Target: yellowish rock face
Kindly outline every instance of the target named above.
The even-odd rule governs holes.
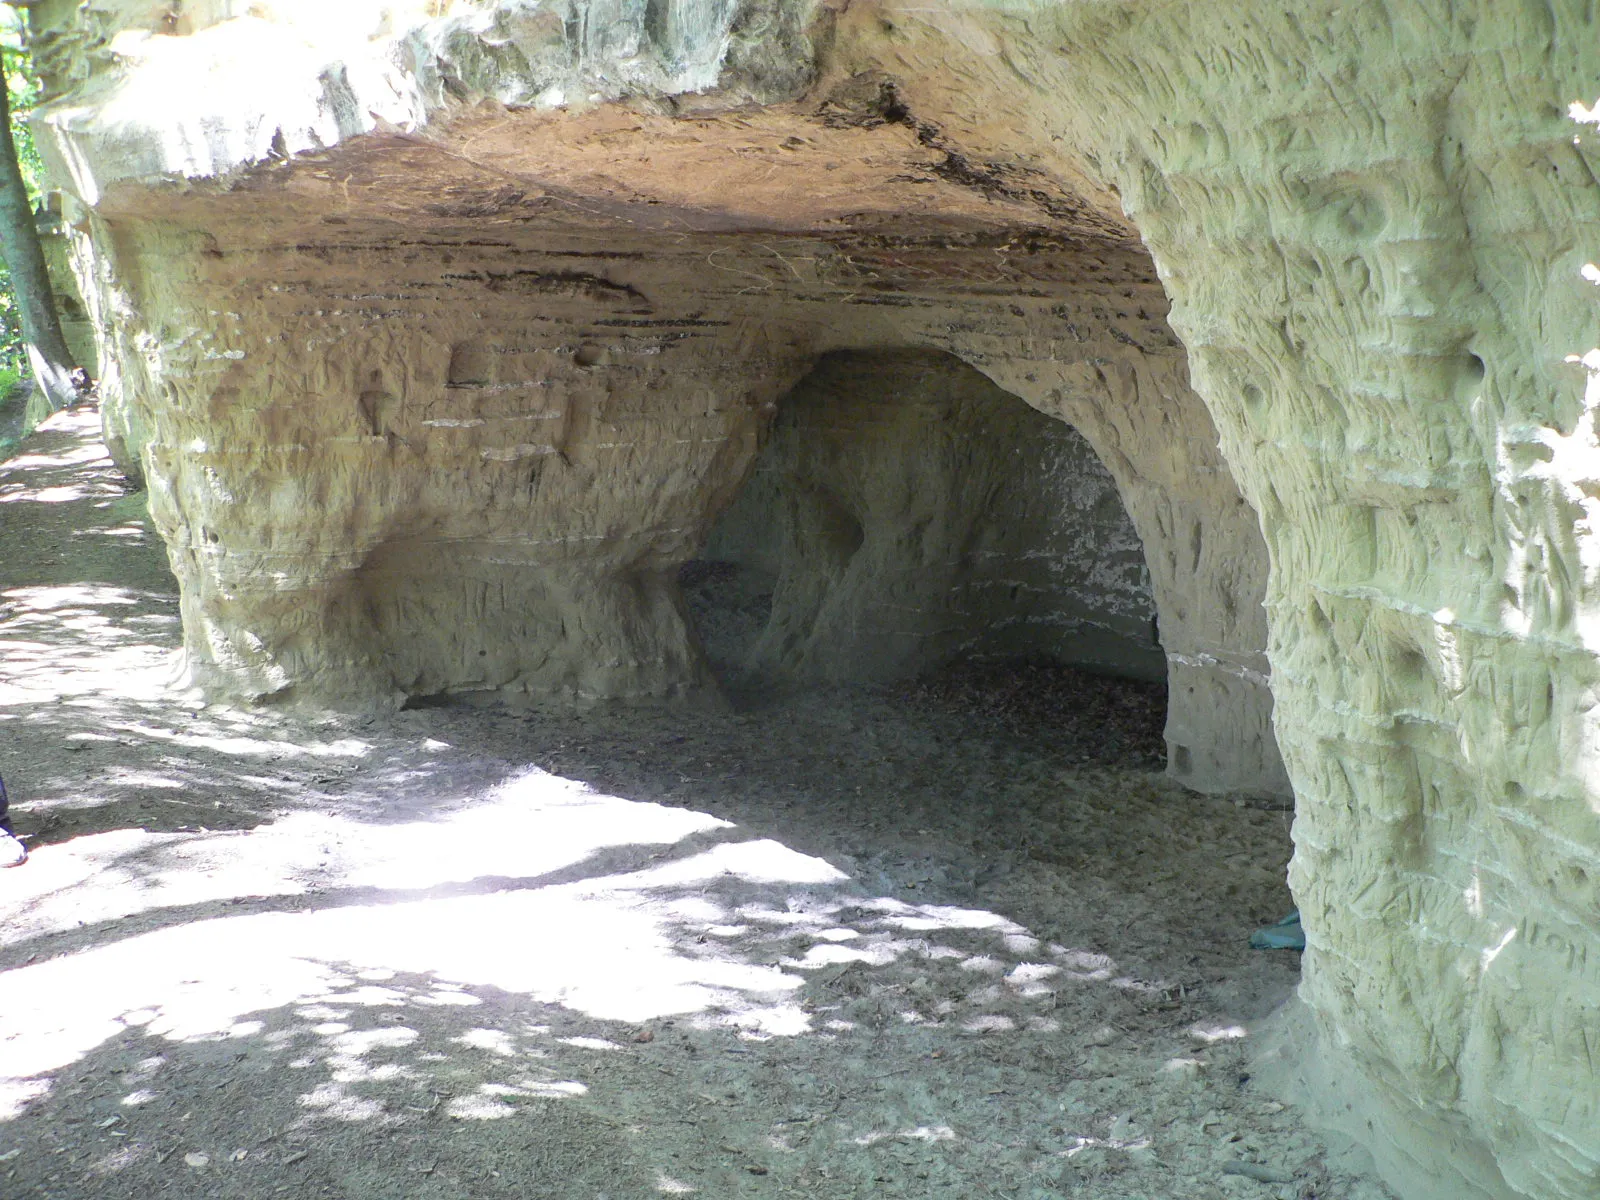
[[[372,703],[445,690],[664,695],[708,684],[673,582],[751,470],[780,400],[828,351],[941,351],[1079,431],[1106,467],[1143,545],[1170,680],[1172,769],[1211,787],[1296,792],[1294,880],[1310,942],[1304,988],[1341,1102],[1406,1195],[1588,1197],[1600,1189],[1600,1085],[1592,1065],[1600,990],[1600,731],[1596,727],[1597,298],[1600,198],[1593,165],[1600,50],[1587,6],[1399,0],[1294,4],[718,4],[78,5],[59,0],[33,9],[58,102],[42,121],[57,177],[75,198],[78,271],[102,333],[110,432],[143,465],[183,589],[195,669],[222,692]]]

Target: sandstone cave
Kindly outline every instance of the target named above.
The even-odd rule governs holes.
[[[54,415],[0,467],[0,764],[34,859],[0,880],[0,1181],[29,1195],[791,1196],[1579,1200],[1600,1191],[1600,760],[1597,536],[1600,18],[1587,0],[1362,0],[1204,6],[1156,0],[736,0],[34,1],[21,28],[43,92],[31,119],[50,193],[49,255],[75,355],[98,379],[97,407]],[[1251,928],[1296,906],[1305,953],[1245,949]]]
[[[829,353],[779,404],[774,428],[736,499],[715,520],[703,551],[683,569],[683,581],[707,657],[725,680],[875,682],[911,678],[959,660],[1041,659],[1144,680],[1165,680],[1144,551],[1111,478],[1087,444],[1066,423],[1032,409],[947,353],[897,350]]]

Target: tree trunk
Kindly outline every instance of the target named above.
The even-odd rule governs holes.
[[[42,248],[19,163],[12,131],[9,92],[0,62],[0,251],[6,262],[17,299],[32,372],[51,409],[64,408],[82,398],[86,378],[67,347],[61,328]]]

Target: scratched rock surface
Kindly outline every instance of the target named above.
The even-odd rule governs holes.
[[[874,682],[920,675],[958,659],[1047,659],[1119,675],[1161,679],[1166,668],[1154,630],[1155,610],[1142,548],[1111,477],[1081,437],[1063,422],[1041,414],[948,354],[878,351],[831,354],[783,401],[775,430],[738,498],[719,518],[706,545],[706,574],[743,609],[764,598],[767,616],[712,654],[733,668],[763,678]]]
[[[1600,813],[1597,641],[1595,251],[1600,214],[1592,151],[1600,52],[1590,3],[1412,0],[1194,6],[1174,3],[888,3],[663,8],[664,21],[581,4],[536,37],[537,5],[349,6],[339,23],[293,5],[164,5],[38,5],[61,104],[44,117],[50,159],[72,202],[87,303],[103,322],[110,433],[145,466],[183,590],[186,636],[196,670],[221,692],[377,701],[463,689],[609,695],[694,692],[708,676],[683,619],[676,578],[754,466],[781,399],[831,350],[922,349],[954,354],[1030,405],[1071,422],[1103,462],[1142,541],[1168,667],[1170,769],[1204,786],[1295,787],[1295,886],[1309,936],[1301,1068],[1408,1195],[1582,1197],[1600,1189],[1600,1092],[1591,1047],[1600,1024]],[[202,63],[228,80],[197,107],[159,82]],[[284,47],[269,81],[238,72],[269,40]]]

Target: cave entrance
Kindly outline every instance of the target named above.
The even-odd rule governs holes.
[[[689,610],[713,669],[734,697],[805,683],[883,683],[925,675],[956,664],[1062,666],[1161,686],[1167,672],[1143,548],[1112,478],[1086,441],[1067,423],[1039,412],[954,356],[925,349],[828,353],[782,403],[774,427],[743,489],[717,519],[701,556],[685,568],[682,579]]]

